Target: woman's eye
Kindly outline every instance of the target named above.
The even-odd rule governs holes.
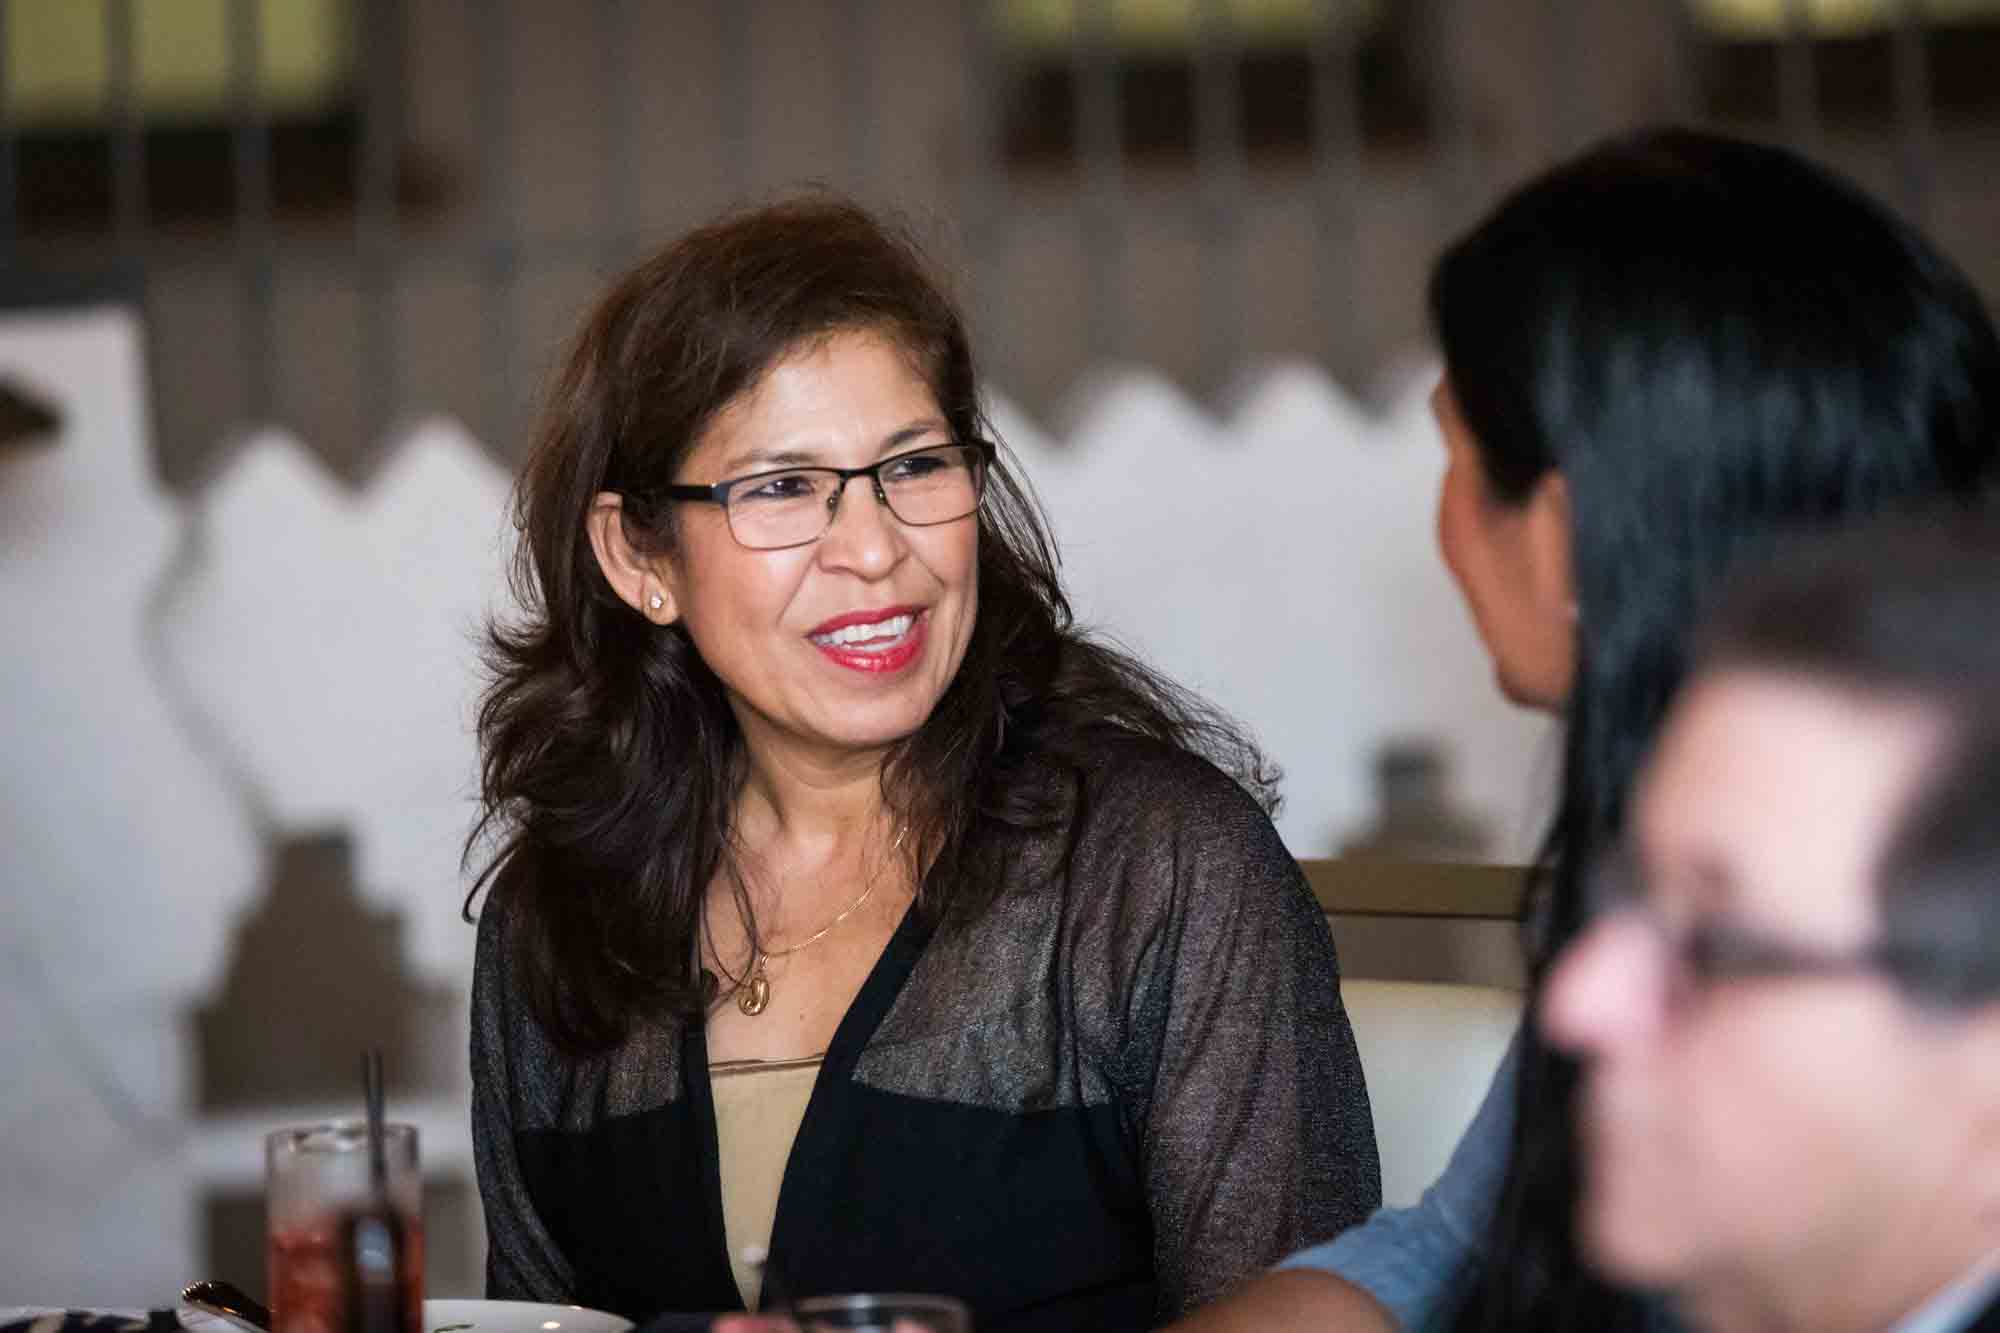
[[[885,469],[885,480],[896,482],[920,480],[931,476],[949,466],[948,460],[940,453],[924,453],[893,460],[891,466]]]
[[[754,501],[792,500],[812,497],[816,489],[812,475],[803,473],[785,473],[766,477],[741,492],[742,498]]]

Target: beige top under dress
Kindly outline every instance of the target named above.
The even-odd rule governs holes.
[[[723,1217],[729,1259],[736,1284],[748,1311],[759,1309],[763,1263],[768,1251],[778,1198],[789,1156],[823,1060],[822,1055],[783,1061],[744,1060],[718,1063],[709,1067],[718,1144]]]

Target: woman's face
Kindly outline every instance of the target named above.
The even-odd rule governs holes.
[[[882,506],[865,478],[850,479],[826,534],[807,545],[777,550],[749,550],[733,537],[721,506],[682,504],[676,547],[657,564],[670,606],[725,689],[754,752],[776,747],[833,761],[890,746],[925,722],[962,662],[977,611],[977,515],[923,528],[904,525]],[[708,484],[787,466],[861,467],[893,454],[951,440],[951,431],[930,388],[898,345],[870,331],[836,333],[787,357],[712,420],[679,468],[678,482]]]
[[[1560,475],[1551,469],[1522,503],[1512,505],[1493,492],[1475,439],[1464,420],[1448,378],[1441,378],[1430,401],[1447,450],[1447,465],[1440,491],[1437,522],[1439,546],[1491,659],[1499,689],[1509,700],[1526,707],[1559,712],[1569,692],[1574,671],[1575,612],[1569,562],[1568,492]]]

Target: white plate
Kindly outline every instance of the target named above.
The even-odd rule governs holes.
[[[523,1302],[462,1299],[425,1300],[423,1333],[624,1333],[635,1326],[629,1320],[613,1314],[584,1307]],[[261,1333],[250,1324],[183,1305],[177,1309],[178,1320],[186,1333]]]
[[[424,1333],[624,1333],[634,1327],[632,1321],[607,1312],[576,1306],[509,1301],[481,1300],[427,1299],[424,1303]]]

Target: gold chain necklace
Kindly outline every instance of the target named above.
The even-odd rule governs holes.
[[[762,1013],[768,1006],[771,988],[765,965],[769,959],[785,957],[804,949],[824,938],[865,903],[879,883],[882,867],[878,865],[860,896],[818,931],[796,944],[780,950],[754,949],[750,969],[744,982],[738,989],[737,1006],[744,1015],[753,1017]],[[908,827],[905,823],[899,829],[891,849],[891,857],[900,850]]]

